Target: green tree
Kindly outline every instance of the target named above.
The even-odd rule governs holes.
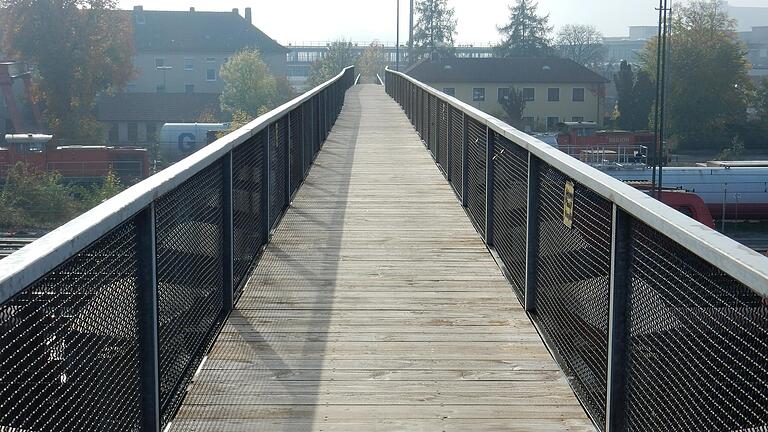
[[[596,70],[604,60],[606,53],[606,49],[603,43],[603,36],[595,26],[590,25],[569,24],[562,27],[557,35],[556,42],[557,51],[561,56],[572,60],[591,69]]]
[[[132,61],[133,51],[130,20],[127,15],[114,12],[118,5],[116,0],[0,0],[0,5],[3,9],[3,45],[7,53],[34,66],[37,74],[35,94],[39,95],[44,108],[44,115],[50,127],[59,138],[72,142],[89,144],[103,142],[106,135],[94,116],[95,97],[102,92],[112,92],[123,87],[133,75]]]
[[[620,69],[618,73],[614,74],[614,82],[618,96],[618,127],[625,130],[640,130],[647,129],[649,124],[649,118],[655,95],[655,86],[647,72],[642,70],[635,74],[630,64],[623,60],[620,65]]]
[[[377,74],[382,78],[384,78],[384,71],[387,64],[386,54],[385,53],[382,44],[375,40],[370,46],[368,46],[358,58],[356,65],[356,72],[360,74],[362,78],[369,82],[375,82]]]
[[[746,49],[737,37],[735,21],[729,17],[718,0],[694,0],[690,3],[679,5],[672,27],[674,31],[667,42],[669,46],[666,84],[668,89],[666,102],[668,133],[678,140],[680,149],[693,149],[706,148],[719,150],[730,146],[733,139],[733,125],[744,122],[749,97],[752,87],[747,75]],[[653,40],[647,44],[641,54],[644,68],[655,83],[657,41]]]
[[[233,56],[221,68],[220,76],[224,82],[224,88],[220,97],[221,109],[231,115],[237,112],[242,112],[253,118],[267,111],[276,105],[279,101],[278,86],[277,82],[270,72],[267,65],[262,59],[258,49],[244,49]]]
[[[453,56],[454,51],[454,37],[456,33],[457,22],[454,8],[449,8],[446,0],[418,0],[415,6],[415,11],[417,18],[414,25],[413,46],[413,56],[412,63],[430,57],[433,52],[445,57]]]
[[[505,112],[511,125],[517,128],[522,128],[522,118],[526,103],[522,91],[517,89],[514,87],[510,87],[507,95],[500,101],[501,105]]]
[[[338,40],[330,44],[327,50],[321,59],[313,63],[308,81],[309,85],[313,87],[317,86],[325,82],[339,74],[343,69],[354,64],[356,59],[356,56],[352,49],[353,47],[352,42],[342,40]]]
[[[60,174],[37,171],[23,163],[19,162],[9,170],[4,187],[0,193],[0,206],[3,210],[0,214],[0,226],[11,228],[53,228],[69,220],[78,214],[78,206],[73,197],[72,191],[63,184]]]
[[[79,207],[81,212],[85,212],[120,193],[125,189],[114,171],[110,170],[102,182],[87,187],[83,187],[78,191],[79,198]]]
[[[503,57],[534,57],[551,56],[554,51],[551,45],[550,34],[553,29],[549,24],[549,15],[538,16],[537,11],[538,3],[532,0],[517,0],[517,5],[509,7],[510,15],[508,24],[497,28],[503,39],[496,47],[496,55]]]

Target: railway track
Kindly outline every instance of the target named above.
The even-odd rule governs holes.
[[[0,259],[4,258],[19,249],[36,240],[36,238],[9,237],[8,237],[0,237]]]

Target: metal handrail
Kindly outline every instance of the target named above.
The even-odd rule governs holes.
[[[378,83],[378,84],[383,86],[384,85],[384,81],[378,73],[377,72],[376,76]]]
[[[349,66],[340,73],[319,86],[255,119],[237,130],[219,139],[181,161],[131,187],[0,261],[0,303],[3,303],[116,227],[136,214],[162,195],[170,191],[258,133],[274,122],[344,77],[345,73],[355,67]]]
[[[720,269],[762,296],[768,297],[768,258],[728,237],[679,212],[652,197],[597,169],[590,166],[527,134],[516,129],[500,120],[407,75],[387,68],[387,72],[400,77],[419,87],[424,91],[451,105],[498,134],[520,146],[543,161],[612,202],[631,215],[657,230],[704,260]]]

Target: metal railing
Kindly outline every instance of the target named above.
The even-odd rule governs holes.
[[[489,247],[496,255],[522,304],[535,321],[582,403],[599,428],[607,431],[692,430],[766,430],[768,421],[768,259],[659,202],[649,196],[461,102],[403,74],[387,70],[385,91],[402,106]]]
[[[186,388],[240,294],[269,237],[302,182],[342,108],[346,90],[354,83],[354,68],[350,67],[324,84],[262,116],[162,172],[139,183],[0,262],[0,430],[71,431],[133,430],[158,431],[170,422],[182,402]]]

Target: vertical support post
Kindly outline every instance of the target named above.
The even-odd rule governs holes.
[[[299,152],[301,172],[301,177],[302,181],[305,177],[306,169],[306,158],[305,151],[307,132],[306,134],[307,126],[307,121],[305,104],[303,104],[298,107],[300,115],[300,134],[301,138],[299,144]]]
[[[528,312],[534,312],[536,308],[536,294],[537,272],[539,249],[539,209],[540,181],[539,177],[540,169],[540,162],[538,158],[529,153],[528,158],[528,182],[527,199],[526,270],[525,294],[524,298],[525,304],[525,310]]]
[[[447,130],[446,138],[447,140],[445,148],[446,148],[446,165],[444,168],[448,182],[452,181],[451,169],[452,163],[452,155],[453,133],[453,128],[452,121],[453,123],[452,106],[446,103],[447,116],[447,120],[446,124]]]
[[[271,191],[271,152],[270,143],[271,125],[266,127],[266,136],[264,142],[263,156],[262,185],[262,209],[261,214],[263,215],[264,225],[263,227],[264,243],[268,243],[271,229],[270,223]]]
[[[612,240],[609,309],[607,390],[606,405],[606,420],[605,431],[610,432],[622,430],[625,416],[624,407],[624,400],[626,372],[626,351],[629,337],[627,327],[628,321],[627,316],[629,309],[628,305],[631,289],[630,269],[631,263],[631,216],[614,204],[613,208],[612,229],[613,236]]]
[[[159,384],[159,354],[156,261],[155,220],[154,202],[136,216],[139,261],[138,318],[139,359],[141,395],[141,421],[140,430],[144,432],[159,432],[161,423],[160,393]]]
[[[431,114],[431,98],[429,94],[425,92],[426,102],[426,119],[427,119],[425,128],[426,132],[424,137],[425,145],[432,154],[432,147],[431,145],[433,137],[432,134],[433,134],[431,122],[432,119]],[[434,153],[432,156],[434,157]]]
[[[291,164],[292,132],[291,121],[292,111],[289,111],[284,118],[286,119],[285,123],[287,128],[287,141],[281,144],[285,146],[286,153],[284,170],[286,179],[285,184],[285,188],[283,192],[286,208],[290,206],[291,202]]]
[[[462,169],[461,202],[462,206],[467,207],[468,203],[467,195],[468,189],[468,139],[469,120],[467,114],[463,113],[462,142]]]
[[[495,139],[494,132],[488,127],[486,127],[486,174],[485,179],[486,183],[485,212],[485,232],[486,236],[485,240],[488,247],[493,245],[494,224],[493,226],[494,196],[494,147]]]
[[[230,151],[224,156],[222,165],[223,177],[223,245],[224,249],[223,258],[223,293],[224,313],[227,314],[234,309],[234,298],[233,265],[234,255],[233,192],[233,151]]]

